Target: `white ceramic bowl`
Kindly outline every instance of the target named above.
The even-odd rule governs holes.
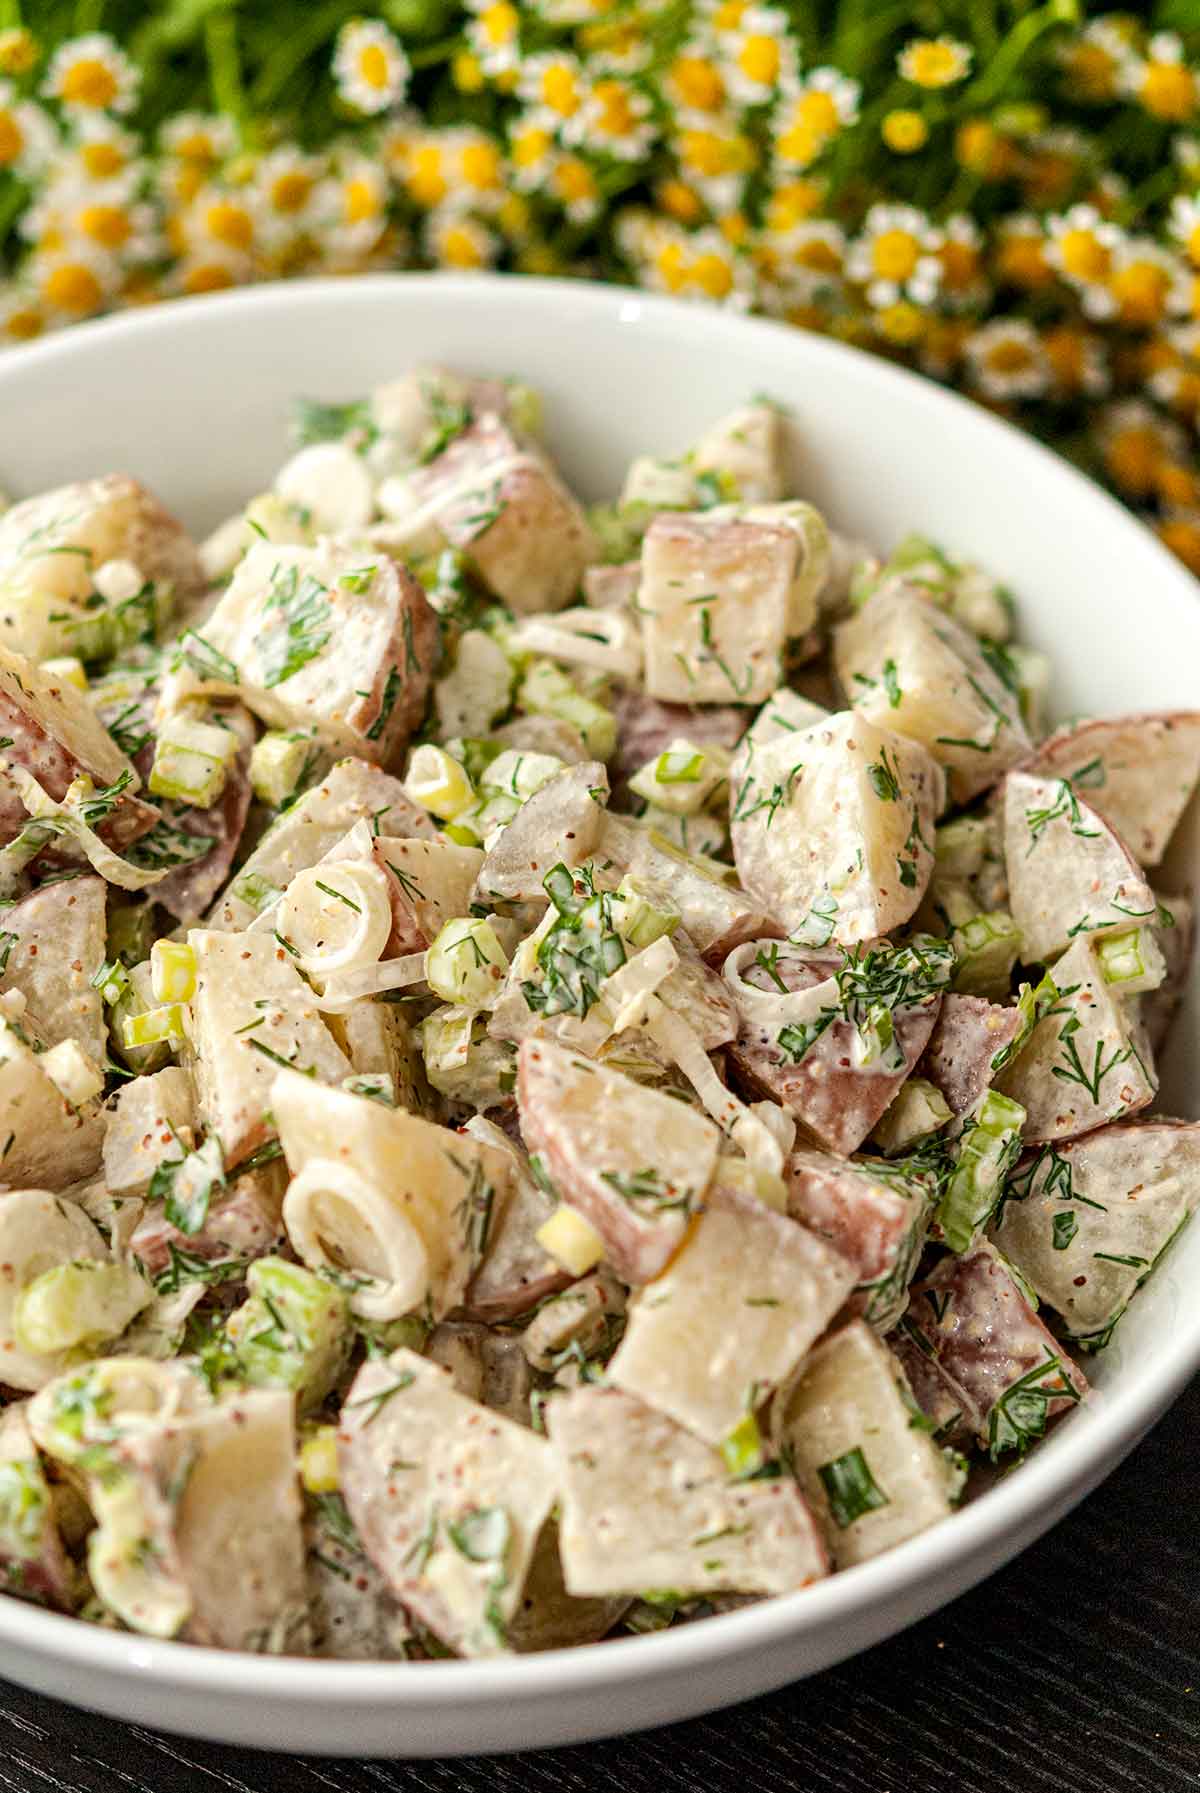
[[[266,484],[283,454],[289,397],[349,398],[416,361],[440,361],[480,372],[517,371],[545,390],[551,444],[578,488],[592,498],[612,494],[634,452],[680,450],[708,420],[760,390],[792,407],[803,439],[802,488],[841,526],[885,547],[914,528],[978,559],[1012,585],[1027,638],[1055,656],[1058,713],[1195,705],[1200,698],[1200,589],[1119,506],[1059,460],[973,406],[881,362],[796,331],[615,289],[530,280],[403,276],[279,286],[183,303],[84,327],[0,359],[0,486],[16,496],[116,468],[142,477],[200,531]],[[440,1755],[570,1742],[680,1719],[774,1688],[839,1661],[922,1617],[1011,1559],[1098,1483],[1157,1419],[1200,1361],[1200,1273],[1200,1224],[1186,1233],[1094,1368],[1096,1398],[1064,1420],[1027,1464],[940,1528],[811,1589],[674,1631],[539,1657],[482,1663],[352,1664],[253,1658],[103,1631],[0,1597],[0,1673],[34,1688],[138,1721],[216,1740],[324,1753]],[[1163,1107],[1195,1114],[1200,995],[1194,988],[1165,1065]],[[1176,868],[1180,880],[1200,870],[1200,840],[1194,827]]]

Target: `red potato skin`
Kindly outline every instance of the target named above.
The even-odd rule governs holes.
[[[1035,751],[1015,769],[1047,777],[1068,778],[1102,752],[1115,728],[1136,727],[1148,755],[1154,752],[1152,737],[1161,738],[1180,729],[1192,735],[1194,741],[1200,738],[1200,711],[1178,711],[1150,713],[1109,719],[1101,718],[1062,727],[1042,741]],[[1133,833],[1124,843],[1140,864],[1153,866],[1162,855],[1148,829],[1139,835]],[[1107,819],[1103,790],[1088,789],[1082,793],[1092,807],[1116,833],[1115,825]]]
[[[142,1220],[131,1238],[131,1251],[152,1278],[169,1267],[171,1246],[209,1261],[232,1257],[252,1259],[268,1255],[284,1242],[282,1219],[283,1180],[268,1173],[252,1173],[235,1180],[226,1194],[212,1204],[203,1229],[194,1235],[185,1235],[168,1222],[162,1209],[156,1209]]]
[[[255,737],[254,723],[246,710],[240,708],[224,712],[224,719],[240,738],[239,750],[220,795],[212,805],[202,810],[185,804],[163,803],[163,813],[173,825],[191,836],[212,836],[213,844],[203,858],[171,871],[159,884],[151,887],[151,895],[181,923],[190,924],[199,920],[224,885],[237,852],[251,802],[249,760]]]
[[[908,1321],[933,1348],[936,1366],[961,1398],[961,1411],[969,1427],[982,1442],[988,1442],[988,1417],[997,1400],[1019,1378],[1053,1355],[1080,1399],[1089,1393],[1086,1378],[1037,1316],[998,1254],[984,1242],[964,1256],[944,1258],[927,1280],[913,1290]],[[1049,1402],[1049,1417],[1055,1417],[1075,1404],[1067,1395]],[[919,1402],[922,1390],[913,1387]]]
[[[745,1018],[728,1056],[739,1081],[754,1093],[776,1100],[795,1117],[800,1132],[824,1150],[846,1158],[863,1144],[923,1054],[937,1019],[941,998],[935,995],[920,1005],[897,1013],[894,1030],[905,1055],[905,1070],[892,1074],[855,1068],[851,1054],[853,1030],[849,1022],[837,1021],[827,1028],[799,1064],[790,1063],[777,1043],[776,1033],[761,1023]],[[840,959],[797,956],[779,959],[778,974],[791,991],[821,982],[840,967]],[[768,991],[772,987],[758,967],[750,967],[745,979]]]
[[[664,1269],[681,1244],[690,1223],[690,1215],[678,1209],[643,1219],[619,1194],[609,1189],[579,1156],[571,1127],[557,1123],[556,1080],[543,1042],[528,1038],[519,1047],[517,1088],[522,1134],[529,1151],[538,1155],[560,1196],[592,1225],[604,1241],[606,1261],[622,1280],[638,1286],[650,1281]]]
[[[889,1273],[905,1245],[914,1223],[914,1201],[881,1183],[871,1184],[848,1168],[843,1159],[803,1148],[792,1153],[785,1166],[789,1216],[829,1241],[856,1269],[858,1283],[871,1283]],[[851,1311],[860,1312],[869,1304],[869,1294],[852,1295],[848,1304]]]
[[[0,693],[0,737],[9,737],[11,744],[3,749],[4,758],[28,771],[55,801],[61,801],[73,779],[90,771],[53,736],[5,693]],[[96,829],[105,843],[118,852],[143,835],[158,821],[158,810],[135,795],[125,795],[111,814]],[[0,845],[9,843],[20,833],[30,817],[15,789],[0,780]]]
[[[369,695],[360,699],[347,711],[346,723],[362,736],[356,750],[361,757],[387,767],[394,766],[423,718],[439,655],[439,630],[437,617],[421,585],[401,562],[391,562],[400,586],[400,605],[390,643],[379,664]],[[382,722],[388,676],[394,669],[401,682],[391,711]],[[378,726],[379,734],[372,738],[370,731]]]
[[[943,996],[940,1014],[915,1073],[936,1085],[956,1118],[971,1108],[992,1082],[994,1057],[1013,1042],[1021,1027],[1021,1015],[1015,1007],[1005,1008],[975,996],[948,993]]]
[[[620,687],[609,703],[617,720],[618,734],[616,752],[609,769],[614,782],[627,780],[638,769],[665,750],[673,739],[683,736],[699,747],[717,746],[731,751],[739,742],[750,720],[751,710],[731,705],[687,705],[663,702],[631,687]]]

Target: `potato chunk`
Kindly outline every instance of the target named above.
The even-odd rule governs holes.
[[[1044,740],[1022,769],[1040,778],[1065,779],[1124,841],[1142,866],[1158,865],[1200,775],[1200,712],[1171,712],[1078,722],[1059,730]]]
[[[608,1379],[715,1446],[732,1433],[747,1410],[748,1390],[755,1390],[753,1406],[788,1377],[843,1304],[855,1281],[854,1266],[804,1227],[748,1196],[717,1185],[706,1198],[705,1208],[675,1258],[630,1304],[625,1335],[608,1367]]]
[[[584,1385],[546,1403],[547,1430],[557,1456],[562,1490],[560,1551],[567,1590],[575,1596],[632,1595],[665,1588],[686,1596],[720,1591],[771,1595],[801,1588],[827,1574],[827,1555],[811,1513],[791,1476],[749,1481],[731,1480],[719,1453],[634,1397],[616,1389]]]
[[[920,1533],[950,1514],[952,1483],[946,1460],[927,1432],[913,1427],[913,1400],[900,1366],[863,1323],[855,1323],[829,1336],[811,1353],[794,1385],[779,1399],[776,1427],[781,1443],[790,1450],[801,1485],[822,1526],[831,1555],[839,1569],[864,1561]]]
[[[377,535],[408,551],[429,551],[445,544],[463,551],[488,589],[518,613],[559,610],[575,596],[585,566],[599,555],[584,513],[542,450],[521,441],[498,415],[488,412],[456,436],[436,458],[381,487],[379,501],[393,521],[379,527]]]
[[[721,509],[709,512],[658,515],[647,532],[643,545],[638,603],[642,624],[646,690],[651,697],[686,704],[762,703],[782,681],[781,656],[788,633],[801,633],[815,621],[815,601],[809,603],[807,617],[797,622],[794,587],[802,581],[806,554],[803,539],[785,520],[756,519]]]
[[[402,1604],[450,1648],[465,1656],[494,1656],[508,1651],[508,1625],[516,1613],[535,1544],[557,1495],[558,1479],[552,1448],[529,1430],[457,1393],[447,1372],[407,1349],[366,1362],[355,1378],[342,1409],[337,1449],[346,1504],[367,1552]]]
[[[754,751],[742,782],[731,788],[731,831],[735,861],[743,886],[791,931],[811,926],[814,915],[830,919],[822,943],[853,944],[890,932],[914,915],[933,869],[934,822],[942,806],[944,783],[940,769],[922,746],[847,710],[806,729],[784,735]]]
[[[467,1121],[464,1131],[500,1152],[510,1162],[512,1194],[490,1230],[484,1254],[466,1292],[464,1307],[469,1315],[491,1325],[527,1313],[567,1285],[570,1276],[552,1261],[538,1243],[535,1234],[555,1210],[554,1198],[540,1187],[532,1175],[527,1156],[495,1123],[478,1114]]]
[[[604,1240],[607,1258],[623,1281],[644,1283],[659,1275],[679,1246],[703,1200],[716,1163],[721,1134],[713,1122],[695,1110],[548,1040],[525,1040],[518,1053],[518,1094],[523,1136],[563,1200],[582,1214]]]
[[[103,1237],[82,1208],[43,1189],[23,1188],[0,1192],[0,1382],[11,1388],[33,1391],[50,1381],[70,1359],[70,1352],[60,1351],[48,1354],[30,1349],[17,1334],[16,1319],[18,1298],[26,1287],[48,1270],[82,1260],[107,1262],[109,1254]]]
[[[1200,1202],[1200,1124],[1149,1121],[1111,1125],[1057,1147],[1047,1145],[1017,1168],[1009,1180],[1002,1215],[990,1236],[1042,1299],[1063,1316],[1070,1340],[1089,1350],[1104,1346],[1130,1301]]]
[[[861,1316],[876,1332],[887,1333],[897,1324],[907,1304],[909,1286],[925,1245],[933,1206],[934,1191],[929,1178],[877,1159],[845,1159],[803,1148],[792,1152],[786,1164],[789,1215],[826,1240],[856,1270],[856,1281],[848,1301],[850,1311]]]
[[[1037,1316],[1012,1273],[991,1245],[982,1240],[965,1255],[945,1257],[926,1281],[913,1291],[901,1357],[906,1363],[911,1353],[932,1361],[958,1405],[958,1419],[996,1458],[1011,1449],[1022,1455],[1029,1444],[1044,1433],[1048,1421],[1078,1403],[1088,1392],[1087,1380]],[[913,1383],[919,1401],[925,1400],[920,1384]]]
[[[194,1143],[195,1107],[191,1080],[182,1069],[173,1066],[153,1074],[136,1077],[119,1088],[108,1109],[103,1152],[104,1178],[110,1195],[145,1195],[157,1168],[166,1161],[180,1158]]]
[[[1022,934],[1022,958],[1028,963],[1048,962],[1081,933],[1095,935],[1126,929],[1157,914],[1157,902],[1131,853],[1098,813],[1065,780],[1038,777],[1020,770],[1009,773],[1004,787],[1004,823],[1010,911]]]
[[[1052,989],[1042,992],[1048,1005],[1020,1053],[997,1076],[997,1087],[1027,1110],[1022,1137],[1028,1141],[1058,1140],[1074,1136],[1138,1112],[1153,1100],[1158,1078],[1139,1056],[1130,1011],[1113,995],[1102,974],[1090,938],[1083,936],[1065,953],[1048,976]]]
[[[361,758],[347,758],[336,763],[321,781],[306,792],[274,822],[216,904],[206,924],[211,929],[241,931],[279,895],[295,874],[316,864],[360,820],[368,820],[376,837],[437,839],[437,827],[430,816],[411,802],[399,780]]]
[[[334,1041],[288,951],[269,934],[229,934],[192,929],[188,938],[196,959],[196,991],[189,1008],[188,1030],[199,1117],[206,1131],[217,1134],[227,1164],[237,1164],[270,1136],[270,1089],[280,1065],[293,1065],[308,1077],[333,1084],[350,1074],[351,1066]]]
[[[100,1103],[94,1098],[72,1106],[46,1072],[41,1062],[45,1043],[29,1015],[18,1021],[0,1016],[0,1185],[12,1188],[27,1184],[59,1191],[91,1176],[99,1166],[105,1127]]]
[[[126,475],[115,474],[58,488],[16,504],[0,518],[0,642],[38,661],[65,655],[95,658],[97,645],[107,652],[135,638],[203,590],[204,576],[197,550],[181,525],[145,487]],[[135,599],[102,612],[93,607],[97,572],[110,562],[128,562]],[[103,636],[112,630],[111,645]]]
[[[480,900],[545,898],[544,877],[557,862],[575,869],[592,855],[599,841],[609,789],[607,772],[598,760],[569,766],[548,779],[532,796],[528,797],[488,851],[479,872],[476,895]]]
[[[75,1038],[96,1063],[103,1064],[108,1043],[102,998],[90,981],[105,959],[106,886],[101,878],[87,876],[41,887],[0,914],[0,990],[21,990],[50,1045]]]
[[[773,931],[776,925],[761,902],[745,890],[728,883],[708,863],[692,858],[661,835],[629,817],[604,811],[595,856],[613,887],[626,873],[677,910],[689,939],[707,961],[718,965],[735,945]]]
[[[985,657],[974,634],[907,585],[888,583],[834,633],[834,659],[838,677],[851,702],[863,715],[922,744],[945,769],[951,801],[960,806],[997,781],[1007,769],[1028,754],[1031,742],[1021,717],[1019,699]]]
[[[326,540],[314,548],[257,543],[242,559],[200,638],[184,636],[182,650],[191,672],[238,696],[268,724],[288,728],[311,726],[331,748],[385,764],[397,756],[423,714],[436,659],[437,623],[422,588],[407,570],[384,555]]]
[[[950,992],[944,995],[938,1018],[918,1068],[918,1074],[933,1083],[942,1094],[953,1116],[960,1116],[973,1107],[998,1074],[1022,1026],[1022,1013],[1016,1006],[1002,1007],[977,997]]]

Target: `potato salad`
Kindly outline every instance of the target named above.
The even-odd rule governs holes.
[[[1010,595],[953,542],[859,543],[794,491],[789,416],[764,397],[632,464],[615,501],[585,506],[553,459],[537,393],[516,380],[421,367],[346,403],[297,403],[294,445],[271,485],[200,544],[138,479],[112,472],[12,503],[0,518],[0,1588],[97,1625],[232,1649],[347,1659],[491,1658],[653,1631],[816,1583],[949,1520],[965,1493],[1089,1398],[1087,1369],[1200,1200],[1200,1124],[1154,1115],[1159,1062],[1191,960],[1193,903],[1159,867],[1200,774],[1200,712],[1046,722],[1051,666],[1018,640]]]

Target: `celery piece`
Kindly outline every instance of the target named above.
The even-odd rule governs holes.
[[[125,967],[132,967],[148,959],[155,934],[154,904],[152,900],[119,902],[111,885],[108,891],[108,908],[106,949],[110,959],[119,959]]]
[[[11,1458],[0,1460],[0,1561],[5,1564],[8,1586],[16,1590],[20,1586],[18,1565],[37,1562],[43,1551],[46,1528],[51,1509],[51,1494],[38,1458],[32,1454],[27,1458]]]
[[[506,748],[490,760],[479,778],[480,789],[485,793],[506,795],[524,801],[565,768],[565,763],[555,755]]]
[[[312,736],[306,732],[269,730],[256,743],[251,753],[249,770],[252,789],[259,800],[273,808],[280,808],[294,794],[315,750]]]
[[[731,757],[717,746],[699,748],[684,737],[677,737],[653,760],[642,766],[629,780],[631,790],[656,808],[678,815],[697,815],[712,799],[727,777]]]
[[[126,1041],[125,1025],[153,1007],[151,968],[147,959],[131,966],[128,973],[129,987],[113,1006],[109,1016],[111,1048],[137,1073],[148,1073],[162,1068],[171,1062],[171,1045],[166,1041],[134,1044]]]
[[[508,958],[489,920],[485,918],[462,917],[447,921],[426,953],[425,976],[430,989],[445,1002],[462,1004],[475,1008],[483,1006],[496,995],[508,969]]]
[[[54,1354],[77,1347],[88,1347],[118,1337],[154,1296],[150,1283],[131,1265],[93,1260],[82,1260],[49,1268],[19,1292],[13,1310],[13,1332],[19,1348],[40,1355]]]
[[[935,830],[936,875],[941,878],[968,880],[978,875],[984,864],[990,826],[984,818],[961,816],[954,820],[940,825]]]
[[[589,507],[587,514],[589,523],[599,545],[604,563],[618,564],[637,558],[640,551],[641,538],[652,514],[649,506],[635,503],[621,506],[609,503],[601,503]]]
[[[284,893],[259,873],[246,872],[231,887],[231,894],[245,902],[260,914],[275,904]]]
[[[720,1442],[720,1452],[726,1468],[734,1478],[743,1479],[753,1474],[762,1466],[764,1459],[764,1446],[758,1423],[754,1413],[746,1413],[728,1435]]]
[[[156,741],[154,762],[148,782],[149,790],[156,795],[204,809],[215,802],[225,786],[229,768],[237,753],[239,740],[232,730],[179,713],[169,717]]]
[[[617,723],[612,712],[582,693],[574,682],[559,667],[549,660],[539,659],[530,664],[518,689],[517,700],[519,707],[528,713],[553,715],[577,728],[589,753],[599,760],[608,760],[616,749]]]
[[[1162,982],[1166,974],[1165,960],[1150,928],[1136,927],[1099,939],[1096,944],[1097,957],[1105,982],[1116,988],[1121,996],[1132,996],[1156,989]]]
[[[182,1009],[178,1003],[171,1003],[130,1015],[122,1020],[122,1040],[127,1049],[163,1043],[181,1042],[185,1036]]]
[[[967,1117],[959,1143],[955,1167],[938,1203],[937,1216],[946,1245],[960,1255],[968,1251],[988,1222],[1000,1195],[1006,1174],[1020,1150],[1020,1137],[1025,1118],[1025,1108],[992,1088],[984,1093],[973,1114]]]
[[[952,1117],[952,1112],[940,1090],[926,1079],[911,1076],[903,1085],[873,1131],[872,1139],[888,1157],[900,1155],[944,1126]]]
[[[1007,997],[1010,988],[1012,971],[1021,950],[1022,935],[1012,917],[1002,910],[987,914],[977,914],[955,927],[951,937],[958,959],[953,981],[954,991],[995,999]]]
[[[90,981],[93,987],[98,990],[105,1004],[111,1006],[119,1002],[130,989],[130,983],[128,971],[120,959],[106,959],[93,975]]]
[[[639,950],[646,947],[664,935],[671,934],[680,924],[681,916],[678,910],[664,905],[657,895],[653,896],[628,873],[617,887],[613,908],[614,925],[630,947]]]
[[[411,800],[441,820],[455,821],[476,802],[476,795],[464,768],[442,748],[426,743],[417,747],[411,756],[405,788]]]
[[[341,1375],[353,1340],[347,1296],[330,1280],[278,1257],[256,1259],[247,1272],[248,1300],[230,1315],[226,1328],[246,1381],[255,1386],[282,1387],[295,1391],[301,1412],[318,1408]]]
[[[189,1002],[196,991],[196,961],[193,949],[189,945],[164,938],[155,942],[151,950],[151,985],[154,998],[160,1004]]]

